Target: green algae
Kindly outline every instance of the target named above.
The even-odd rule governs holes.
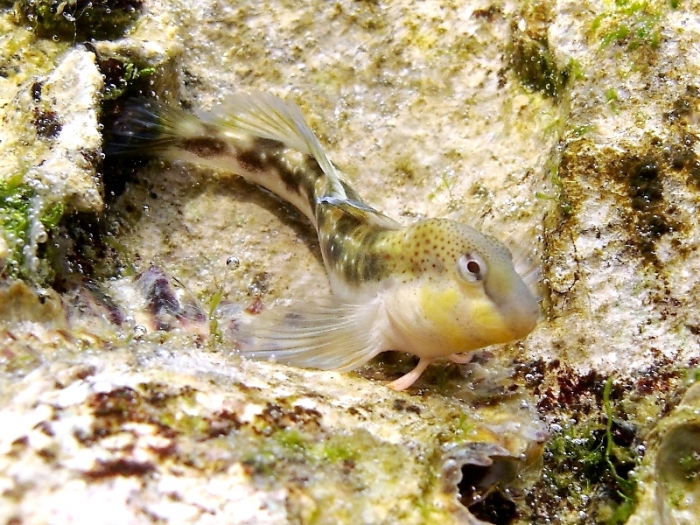
[[[54,229],[57,227],[65,212],[65,207],[62,202],[58,202],[50,205],[45,211],[43,215],[39,219],[46,229]]]
[[[98,60],[98,66],[100,70],[105,77],[105,82],[102,100],[104,104],[110,101],[114,101],[125,96],[134,91],[134,86],[142,85],[157,73],[157,69],[146,65],[142,65],[126,60],[122,60],[114,58],[103,60]]]
[[[223,333],[219,325],[218,319],[216,315],[216,311],[222,300],[224,292],[223,287],[219,287],[217,291],[208,302],[208,308],[207,315],[209,323],[209,328],[211,336],[214,342],[217,343],[221,342],[223,338]]]
[[[206,408],[206,395],[195,388],[169,386],[164,383],[144,383],[131,387],[119,387],[92,395],[89,401],[94,418],[92,429],[75,435],[84,446],[99,447],[99,442],[132,427],[134,423],[151,426],[155,434],[171,439],[181,436],[189,441],[159,449],[157,461],[153,458],[140,461],[139,465],[113,464],[98,464],[83,473],[86,478],[97,479],[126,475],[147,476],[158,470],[158,461],[182,465],[205,473],[222,474],[234,465],[241,465],[252,484],[262,490],[303,489],[305,500],[291,510],[293,516],[304,516],[305,523],[325,523],[349,521],[359,513],[376,512],[376,508],[386,509],[395,520],[416,523],[442,523],[450,511],[435,502],[444,497],[440,472],[445,460],[439,446],[430,457],[416,460],[405,446],[380,439],[361,427],[333,430],[325,426],[321,414],[313,409],[296,404],[292,398],[279,398],[262,406],[260,411],[249,420],[243,420],[238,414],[224,410],[212,412]],[[403,399],[396,399],[394,404],[401,413],[414,414],[421,408]],[[485,457],[477,451],[484,443],[466,441],[467,448],[474,447],[476,459]],[[384,501],[397,491],[402,494],[400,502]],[[460,423],[466,433],[474,434],[467,423]],[[249,402],[255,404],[256,392],[250,392]]]
[[[564,67],[558,66],[548,38],[547,31],[552,19],[551,5],[545,2],[537,1],[523,5],[519,14],[511,23],[511,41],[509,47],[510,65],[522,85],[529,90],[540,92],[547,96],[554,98],[558,98],[571,77],[578,78],[582,73],[579,62],[571,61]],[[518,20],[526,21],[523,29]]]
[[[362,448],[357,445],[363,441],[354,431],[343,434],[339,434],[315,436],[308,432],[294,427],[279,428],[271,434],[260,439],[257,432],[251,434],[244,427],[240,437],[248,442],[247,446],[242,447],[241,462],[251,468],[257,476],[271,476],[279,470],[281,461],[295,464],[299,463],[315,468],[336,464],[351,468],[362,458]]]
[[[353,462],[359,460],[359,454],[353,445],[351,436],[333,435],[325,442],[323,444],[319,455],[330,463],[343,462]]]
[[[44,282],[51,278],[50,261],[44,259],[40,260],[39,267],[31,271],[28,266],[26,248],[30,242],[29,236],[32,229],[34,220],[38,220],[43,226],[47,235],[51,235],[56,229],[64,214],[65,209],[62,203],[42,204],[44,200],[37,200],[37,194],[35,190],[24,182],[22,174],[18,174],[0,183],[0,226],[8,249],[3,272],[9,278],[22,278]]]
[[[698,478],[700,471],[700,451],[689,451],[678,459],[678,464],[682,473],[682,476],[688,481],[692,481]]]
[[[5,271],[7,275],[13,278],[25,275],[23,250],[28,241],[29,231],[31,222],[29,216],[31,208],[31,199],[34,193],[31,188],[21,183],[22,177],[20,176],[6,182],[0,186],[0,225],[9,249],[8,257],[5,262]]]
[[[660,31],[662,19],[662,14],[659,8],[651,2],[643,1],[616,0],[612,8],[598,15],[591,24],[591,32],[600,38],[601,47],[605,48],[613,44],[626,47],[626,49],[631,51],[641,47],[645,47],[654,50],[658,49],[661,41]]]
[[[636,372],[630,377],[610,376],[606,378],[593,371],[581,376],[564,366],[541,363],[529,364],[522,370],[531,378],[529,386],[540,393],[538,406],[546,412],[558,406],[557,418],[552,420],[552,435],[545,447],[543,475],[535,488],[527,493],[520,522],[539,524],[551,522],[586,525],[605,525],[622,524],[645,503],[640,491],[649,490],[649,468],[657,469],[661,457],[681,484],[686,483],[685,472],[677,465],[685,457],[692,477],[693,471],[692,455],[697,448],[696,430],[687,433],[687,438],[666,437],[660,440],[668,445],[665,455],[647,454],[656,447],[654,433],[665,435],[656,427],[669,428],[668,413],[679,401],[695,376],[696,359],[690,362],[690,372],[686,364],[679,365],[672,359],[660,357],[656,364]],[[665,491],[673,484],[664,483]],[[680,415],[673,420],[686,420]]]
[[[68,40],[103,39],[117,38],[123,36],[139,15],[142,4],[141,0],[23,0],[16,2],[15,7],[18,18],[27,23],[38,36],[45,37],[50,37]]]
[[[633,510],[636,484],[632,474],[634,468],[640,464],[641,456],[637,448],[638,438],[632,427],[625,421],[617,418],[614,413],[622,414],[621,404],[615,406],[611,400],[612,378],[608,378],[603,387],[602,397],[599,401],[599,412],[591,412],[588,416],[579,414],[553,436],[545,446],[543,479],[538,482],[540,487],[528,495],[532,507],[553,505],[547,498],[554,498],[568,509],[577,509],[588,517],[584,520],[575,520],[571,523],[591,523],[613,525],[622,524]],[[601,381],[596,381],[597,389]],[[621,396],[622,390],[615,395]]]
[[[452,210],[458,208],[462,200],[456,196],[455,193],[454,188],[459,178],[457,173],[454,170],[450,169],[444,171],[439,174],[438,179],[439,181],[435,189],[428,194],[428,199],[431,200],[435,199],[441,192],[447,192],[449,201],[448,209]]]
[[[511,56],[511,64],[518,78],[523,86],[534,91],[538,91],[554,98],[558,96],[568,80],[569,74],[568,69],[558,70],[547,38],[535,39],[521,36],[514,39],[514,44]]]
[[[610,103],[618,101],[619,99],[617,91],[613,88],[609,88],[604,91],[604,97],[606,101],[606,102]]]
[[[633,454],[628,448],[620,446],[615,443],[613,432],[613,409],[610,397],[613,381],[610,376],[605,384],[603,395],[603,408],[606,420],[604,458],[609,470],[617,485],[617,493],[622,499],[620,505],[612,511],[612,515],[606,521],[606,525],[617,525],[625,522],[634,509],[635,503],[636,479],[631,475],[623,476],[618,472],[618,463],[639,465],[640,461],[639,455]]]

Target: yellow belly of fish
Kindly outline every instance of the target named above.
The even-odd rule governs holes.
[[[436,357],[474,350],[495,343],[511,340],[511,331],[505,326],[501,315],[491,302],[482,298],[467,297],[459,290],[452,288],[437,290],[425,288],[419,292],[420,311],[427,325],[430,338],[423,341],[424,345],[419,354],[424,357]]]

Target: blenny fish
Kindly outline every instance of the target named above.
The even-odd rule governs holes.
[[[316,228],[332,295],[326,300],[268,309],[240,326],[237,344],[240,355],[255,359],[266,359],[301,367],[347,371],[357,368],[385,350],[398,350],[416,355],[420,360],[413,370],[388,385],[398,391],[410,387],[434,359],[444,357],[455,363],[468,363],[476,349],[520,339],[532,332],[540,314],[537,300],[514,267],[512,254],[502,242],[463,223],[438,218],[426,219],[404,226],[366,204],[340,175],[295,104],[266,93],[236,94],[220,107],[200,116],[154,101],[131,101],[117,122],[110,147],[112,153],[147,153],[231,172],[278,195],[299,209]]]

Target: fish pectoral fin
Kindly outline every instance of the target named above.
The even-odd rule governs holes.
[[[351,304],[330,300],[317,303],[305,303],[288,307],[273,308],[253,317],[239,326],[236,338],[240,355],[257,360],[268,360],[300,367],[344,371],[352,370],[367,362],[382,351],[381,338],[374,328],[379,308],[379,300],[361,304]]]
[[[284,100],[268,93],[258,92],[235,94],[227,98],[224,104],[226,117],[212,117],[207,120],[219,125],[246,132],[258,137],[282,142],[299,151],[313,156],[325,174],[329,177],[333,193],[345,197],[345,192],[340,181],[338,172],[327,156],[320,143],[307,123],[298,107],[291,101]]]
[[[349,199],[343,199],[331,196],[325,196],[318,199],[318,204],[332,207],[357,219],[361,222],[371,224],[380,228],[392,230],[401,228],[400,224],[382,213],[362,202]]]

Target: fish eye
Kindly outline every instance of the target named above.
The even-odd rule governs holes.
[[[468,282],[472,283],[483,280],[486,274],[486,265],[484,260],[478,255],[470,253],[465,253],[460,256],[457,261],[457,270],[461,278]]]

